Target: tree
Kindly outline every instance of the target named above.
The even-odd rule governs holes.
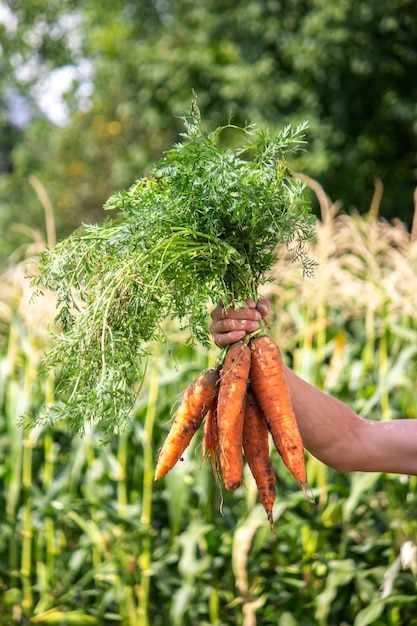
[[[125,187],[147,171],[148,166],[176,141],[181,127],[177,119],[189,105],[194,90],[203,116],[214,128],[231,114],[238,124],[253,120],[258,126],[277,130],[287,123],[310,122],[308,151],[293,166],[318,179],[333,199],[341,198],[346,209],[353,203],[361,212],[368,209],[375,177],[380,178],[386,188],[381,210],[385,216],[411,220],[413,190],[416,185],[417,131],[415,127],[416,88],[412,80],[417,58],[417,27],[412,0],[371,0],[355,3],[342,0],[332,4],[322,0],[251,0],[247,2],[210,0],[197,4],[189,0],[137,3],[116,0],[112,2],[54,3],[14,0],[7,3],[14,27],[3,31],[0,88],[5,103],[6,84],[24,97],[32,109],[31,121],[13,140],[7,157],[11,167],[0,176],[3,201],[0,220],[5,229],[16,216],[16,207],[25,206],[24,222],[38,224],[42,214],[38,199],[26,181],[34,173],[46,187],[56,212],[60,237],[82,222],[101,219],[101,205],[115,189]],[[67,122],[56,127],[40,108],[39,92],[47,77],[60,68],[73,68],[72,87],[66,92]],[[8,131],[0,124],[2,136]]]

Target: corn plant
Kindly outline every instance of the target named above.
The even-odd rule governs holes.
[[[54,315],[54,301],[30,304],[24,270],[17,266],[2,279],[1,302],[0,416],[0,618],[1,624],[66,624],[122,626],[209,626],[320,626],[342,624],[357,626],[416,625],[417,575],[417,513],[416,478],[378,473],[342,475],[307,456],[308,476],[317,505],[312,505],[294,485],[275,453],[271,453],[277,473],[277,500],[274,510],[276,537],[272,534],[248,472],[242,486],[232,494],[222,492],[214,480],[209,463],[202,461],[201,440],[197,434],[183,460],[161,481],[153,482],[154,463],[180,394],[197,372],[214,361],[215,351],[186,345],[184,331],[172,322],[163,327],[169,342],[153,345],[133,411],[132,428],[104,444],[98,431],[88,428],[82,437],[73,435],[65,422],[31,428],[31,417],[56,401],[54,375],[43,376],[41,361],[49,340],[44,326]],[[281,250],[273,270],[276,280],[263,290],[274,304],[269,329],[282,346],[285,358],[299,375],[345,401],[368,419],[416,418],[417,273],[417,242],[402,224],[381,221],[374,210],[365,216],[339,214],[329,202],[317,224],[310,252],[318,264],[313,278],[304,278]]]

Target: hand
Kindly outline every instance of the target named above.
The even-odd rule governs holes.
[[[260,299],[257,303],[250,299],[247,302],[248,308],[235,309],[233,306],[226,309],[221,301],[217,305],[211,313],[212,322],[210,328],[214,343],[220,348],[240,340],[248,333],[256,331],[259,327],[259,321],[269,314],[271,306],[269,301],[265,299]]]

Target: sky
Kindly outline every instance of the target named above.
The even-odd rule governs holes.
[[[81,54],[81,45],[77,27],[80,18],[77,13],[64,15],[54,26],[57,31],[57,36],[64,36],[68,47],[73,53],[74,63],[47,71],[41,71],[36,61],[36,44],[47,26],[41,20],[29,34],[29,41],[33,46],[33,55],[24,59],[17,54],[11,61],[15,68],[15,75],[22,89],[10,89],[6,94],[6,104],[10,119],[17,127],[24,127],[30,120],[32,109],[30,104],[33,100],[35,105],[52,123],[62,126],[68,122],[68,108],[65,101],[65,95],[75,86],[78,103],[81,110],[86,110],[89,106],[89,98],[93,90],[93,72],[91,64]],[[0,0],[0,23],[5,25],[8,32],[13,33],[17,27],[17,21],[15,16],[8,6]],[[30,84],[27,90],[25,95],[25,86]],[[33,85],[33,77],[38,78]]]

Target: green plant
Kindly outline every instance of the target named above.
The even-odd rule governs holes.
[[[137,181],[129,190],[117,193],[107,201],[105,208],[119,211],[119,219],[99,226],[87,226],[82,234],[75,234],[40,256],[40,272],[34,279],[35,285],[56,291],[62,332],[45,358],[49,367],[59,368],[58,390],[63,401],[50,408],[47,415],[54,420],[65,417],[76,431],[82,432],[87,422],[98,424],[106,435],[127,424],[148,354],[154,341],[164,342],[166,319],[178,319],[192,337],[208,346],[207,303],[210,299],[241,304],[249,297],[257,298],[258,286],[265,282],[274,263],[277,244],[285,244],[308,273],[312,266],[304,244],[312,236],[314,223],[300,180],[288,173],[285,154],[303,144],[304,123],[294,130],[289,125],[275,138],[249,127],[241,129],[229,124],[208,134],[203,131],[198,108],[194,103],[184,119],[185,131],[182,142],[173,147],[153,168],[149,178]],[[247,141],[235,150],[221,147],[221,135],[226,131],[235,133]]]

